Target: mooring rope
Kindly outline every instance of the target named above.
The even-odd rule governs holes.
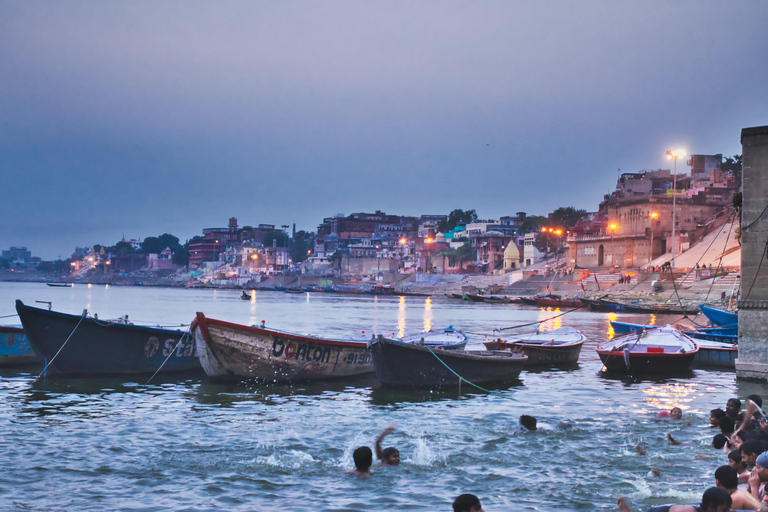
[[[43,371],[38,375],[35,381],[39,379],[43,375],[47,372],[47,369],[61,352],[64,348],[83,320],[87,317],[88,312],[86,308],[83,313],[75,327],[68,337],[50,361],[46,361]]]
[[[16,313],[16,314],[0,316],[0,318],[7,318],[14,317],[18,316],[18,313]]]
[[[442,364],[452,373],[459,379],[459,392],[461,392],[461,383],[465,382],[476,388],[485,392],[498,395],[499,396],[505,396],[498,392],[486,389],[469,381],[465,379],[451,368],[441,359],[437,355],[428,345],[424,345],[435,357],[438,361]]]
[[[183,344],[181,343],[190,332],[188,329],[180,338],[161,365],[149,379],[145,384],[149,384],[153,378],[157,375],[170,358],[174,353],[179,346]]]

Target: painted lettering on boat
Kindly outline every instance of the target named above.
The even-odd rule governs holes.
[[[167,357],[173,352],[175,357],[195,357],[195,346],[193,341],[185,341],[183,338],[177,342],[174,338],[168,338],[163,343],[163,347],[162,356]],[[151,336],[147,341],[144,348],[145,357],[150,358],[156,355],[160,346],[160,342],[159,338],[155,336]],[[174,348],[178,342],[178,347],[174,353]]]
[[[345,362],[348,364],[353,364],[362,365],[369,364],[371,360],[370,353],[366,352],[361,353],[350,353],[345,356],[343,360]]]
[[[283,357],[287,359],[294,359],[302,361],[312,361],[322,363],[329,363],[331,359],[331,347],[318,344],[313,342],[303,343],[286,342],[278,337],[273,339],[272,355],[275,357]]]

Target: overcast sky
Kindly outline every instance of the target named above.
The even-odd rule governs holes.
[[[563,205],[594,211],[621,173],[669,167],[664,151],[680,147],[697,154],[741,154],[740,129],[768,124],[768,3],[764,1],[465,1],[362,1],[48,2],[0,0],[0,168],[2,172],[0,247],[24,246],[45,259],[70,256],[74,247],[172,233],[184,241],[207,227],[224,227],[232,215],[243,225],[296,223],[297,229],[314,230],[325,216],[378,210],[401,215],[446,214],[455,208],[476,209],[482,219],[523,212],[543,215]]]

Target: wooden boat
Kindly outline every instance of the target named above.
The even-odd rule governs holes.
[[[564,308],[579,308],[586,307],[582,301],[578,299],[567,299],[547,297],[536,298],[537,305],[541,307]]]
[[[615,320],[609,320],[610,323],[615,334],[619,335],[637,333],[641,332],[644,330],[651,330],[659,327],[656,325],[638,324],[614,321]]]
[[[445,329],[432,330],[399,338],[401,342],[428,346],[432,348],[440,348],[446,350],[464,350],[468,339],[466,335],[456,330],[451,326]]]
[[[636,334],[631,334],[618,337],[597,347],[597,352],[605,367],[609,371],[631,374],[671,374],[689,369],[699,350],[696,341],[669,325]]]
[[[738,335],[738,326],[732,327],[706,327],[698,328],[698,332],[719,335]]]
[[[41,361],[34,352],[27,338],[23,328],[11,326],[0,326],[0,366],[22,365],[35,363]]]
[[[218,379],[239,381],[249,379],[265,382],[280,382],[305,381],[355,376],[373,372],[370,355],[367,349],[367,342],[327,338],[298,334],[261,327],[241,325],[208,318],[202,313],[198,312],[192,328],[201,364],[207,375]]]
[[[252,296],[245,291],[243,291],[240,298],[243,300],[247,300],[247,301],[251,300]]]
[[[647,314],[697,314],[699,310],[698,306],[687,306],[664,304],[654,304],[632,303],[612,301],[602,298],[600,299],[582,299],[589,307],[591,311],[614,312],[625,312]]]
[[[459,386],[463,380],[478,385],[516,381],[527,360],[527,356],[509,351],[461,351],[434,349],[379,336],[370,340],[368,347],[372,357],[374,370],[379,381],[384,385],[398,387],[440,387]]]
[[[713,308],[704,305],[700,305],[701,313],[706,316],[713,326],[726,327],[738,327],[738,315],[731,312]]]
[[[463,299],[466,300],[474,302],[485,302],[485,296],[478,294],[464,293],[463,295]]]
[[[27,306],[17,299],[16,309],[33,350],[45,363],[47,372],[65,375],[130,374],[199,370],[200,366],[193,339],[188,333],[157,328],[99,320],[84,315],[71,315]]]
[[[56,282],[46,282],[46,285],[52,287],[72,287],[73,285],[72,283]]]
[[[694,361],[694,365],[735,369],[735,360],[738,356],[738,345],[734,343],[725,343],[714,341],[697,339],[696,341],[699,346],[699,350]]]
[[[528,357],[527,366],[572,364],[577,362],[586,337],[576,329],[569,327],[562,327],[557,329],[530,333],[507,339],[499,339],[484,343],[487,350],[510,350],[523,353]]]
[[[704,340],[717,342],[729,344],[738,344],[738,335],[719,334],[715,333],[695,331],[684,331],[684,335],[685,334],[697,340]]]

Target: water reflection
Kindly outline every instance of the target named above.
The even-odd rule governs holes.
[[[427,297],[424,304],[424,318],[423,331],[426,332],[430,331],[432,328],[432,322],[433,318],[432,311],[431,297]]]

